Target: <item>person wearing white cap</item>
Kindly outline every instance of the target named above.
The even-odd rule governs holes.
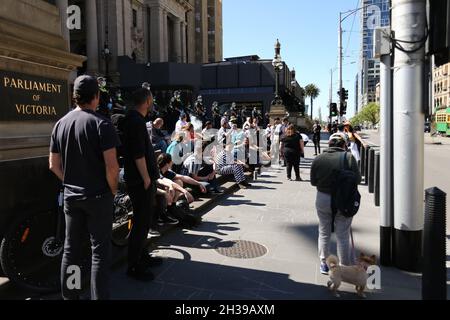
[[[357,176],[357,183],[360,183],[361,178],[357,162],[350,152],[347,152],[347,140],[345,135],[341,133],[334,133],[329,140],[329,148],[315,158],[312,164],[310,177],[312,186],[317,187],[316,207],[319,220],[319,237],[318,241],[319,255],[321,261],[320,272],[327,275],[329,270],[326,264],[326,259],[330,254],[330,242],[333,220],[336,235],[338,253],[339,259],[343,265],[351,265],[349,238],[349,234],[352,218],[344,217],[339,210],[333,219],[331,200],[337,173],[342,169],[342,153],[346,152],[345,160],[349,162],[349,167]]]

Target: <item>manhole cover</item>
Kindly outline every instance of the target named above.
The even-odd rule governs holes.
[[[229,257],[243,259],[250,259],[259,257],[264,256],[267,252],[267,248],[255,242],[238,240],[236,241],[228,241],[219,243],[216,247],[215,250],[222,255]]]

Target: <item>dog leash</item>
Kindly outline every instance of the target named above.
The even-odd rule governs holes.
[[[351,257],[353,261],[353,264],[356,263],[356,259],[354,243],[354,239],[353,234],[352,227],[350,227],[350,233],[352,249],[351,255],[352,255]]]

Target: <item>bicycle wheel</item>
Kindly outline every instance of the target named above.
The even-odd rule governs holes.
[[[60,291],[60,275],[61,263],[64,245],[64,239],[57,239],[56,234],[57,214],[55,210],[42,213],[35,213],[17,221],[5,236],[0,246],[0,263],[7,277],[19,286],[27,290],[44,293],[51,293]],[[85,259],[82,264],[82,269],[87,269],[90,253],[89,246],[85,246]],[[87,238],[84,242],[88,241],[88,236]]]
[[[16,222],[5,236],[0,247],[0,260],[2,268],[8,278],[15,283],[24,288],[40,292],[53,292],[59,290],[59,279],[63,247],[62,241],[58,241],[55,236],[56,223],[55,214],[57,213],[49,211],[41,214],[33,214],[23,219]]]
[[[118,194],[114,200],[114,213],[112,231],[112,243],[117,246],[123,247],[128,245],[129,237],[131,231],[132,225],[132,219],[133,211],[130,197],[126,194]]]

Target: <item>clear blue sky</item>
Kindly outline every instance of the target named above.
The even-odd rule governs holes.
[[[238,56],[256,54],[265,59],[273,59],[275,42],[278,37],[282,46],[281,51],[282,58],[291,69],[295,67],[297,80],[303,87],[310,83],[316,84],[322,90],[319,98],[314,101],[314,115],[318,116],[318,107],[322,107],[322,119],[327,120],[330,82],[330,69],[337,67],[338,47],[338,27],[339,13],[357,8],[361,1],[357,0],[279,0],[275,1],[263,0],[223,0],[223,14],[224,58]],[[349,92],[348,116],[352,116],[354,112],[355,90],[355,78],[358,71],[360,42],[361,38],[360,34],[359,13],[346,19],[343,24],[343,37],[344,57],[344,62],[343,85]],[[338,69],[334,73],[333,99],[337,102],[338,80]],[[311,104],[307,98],[306,105]]]

